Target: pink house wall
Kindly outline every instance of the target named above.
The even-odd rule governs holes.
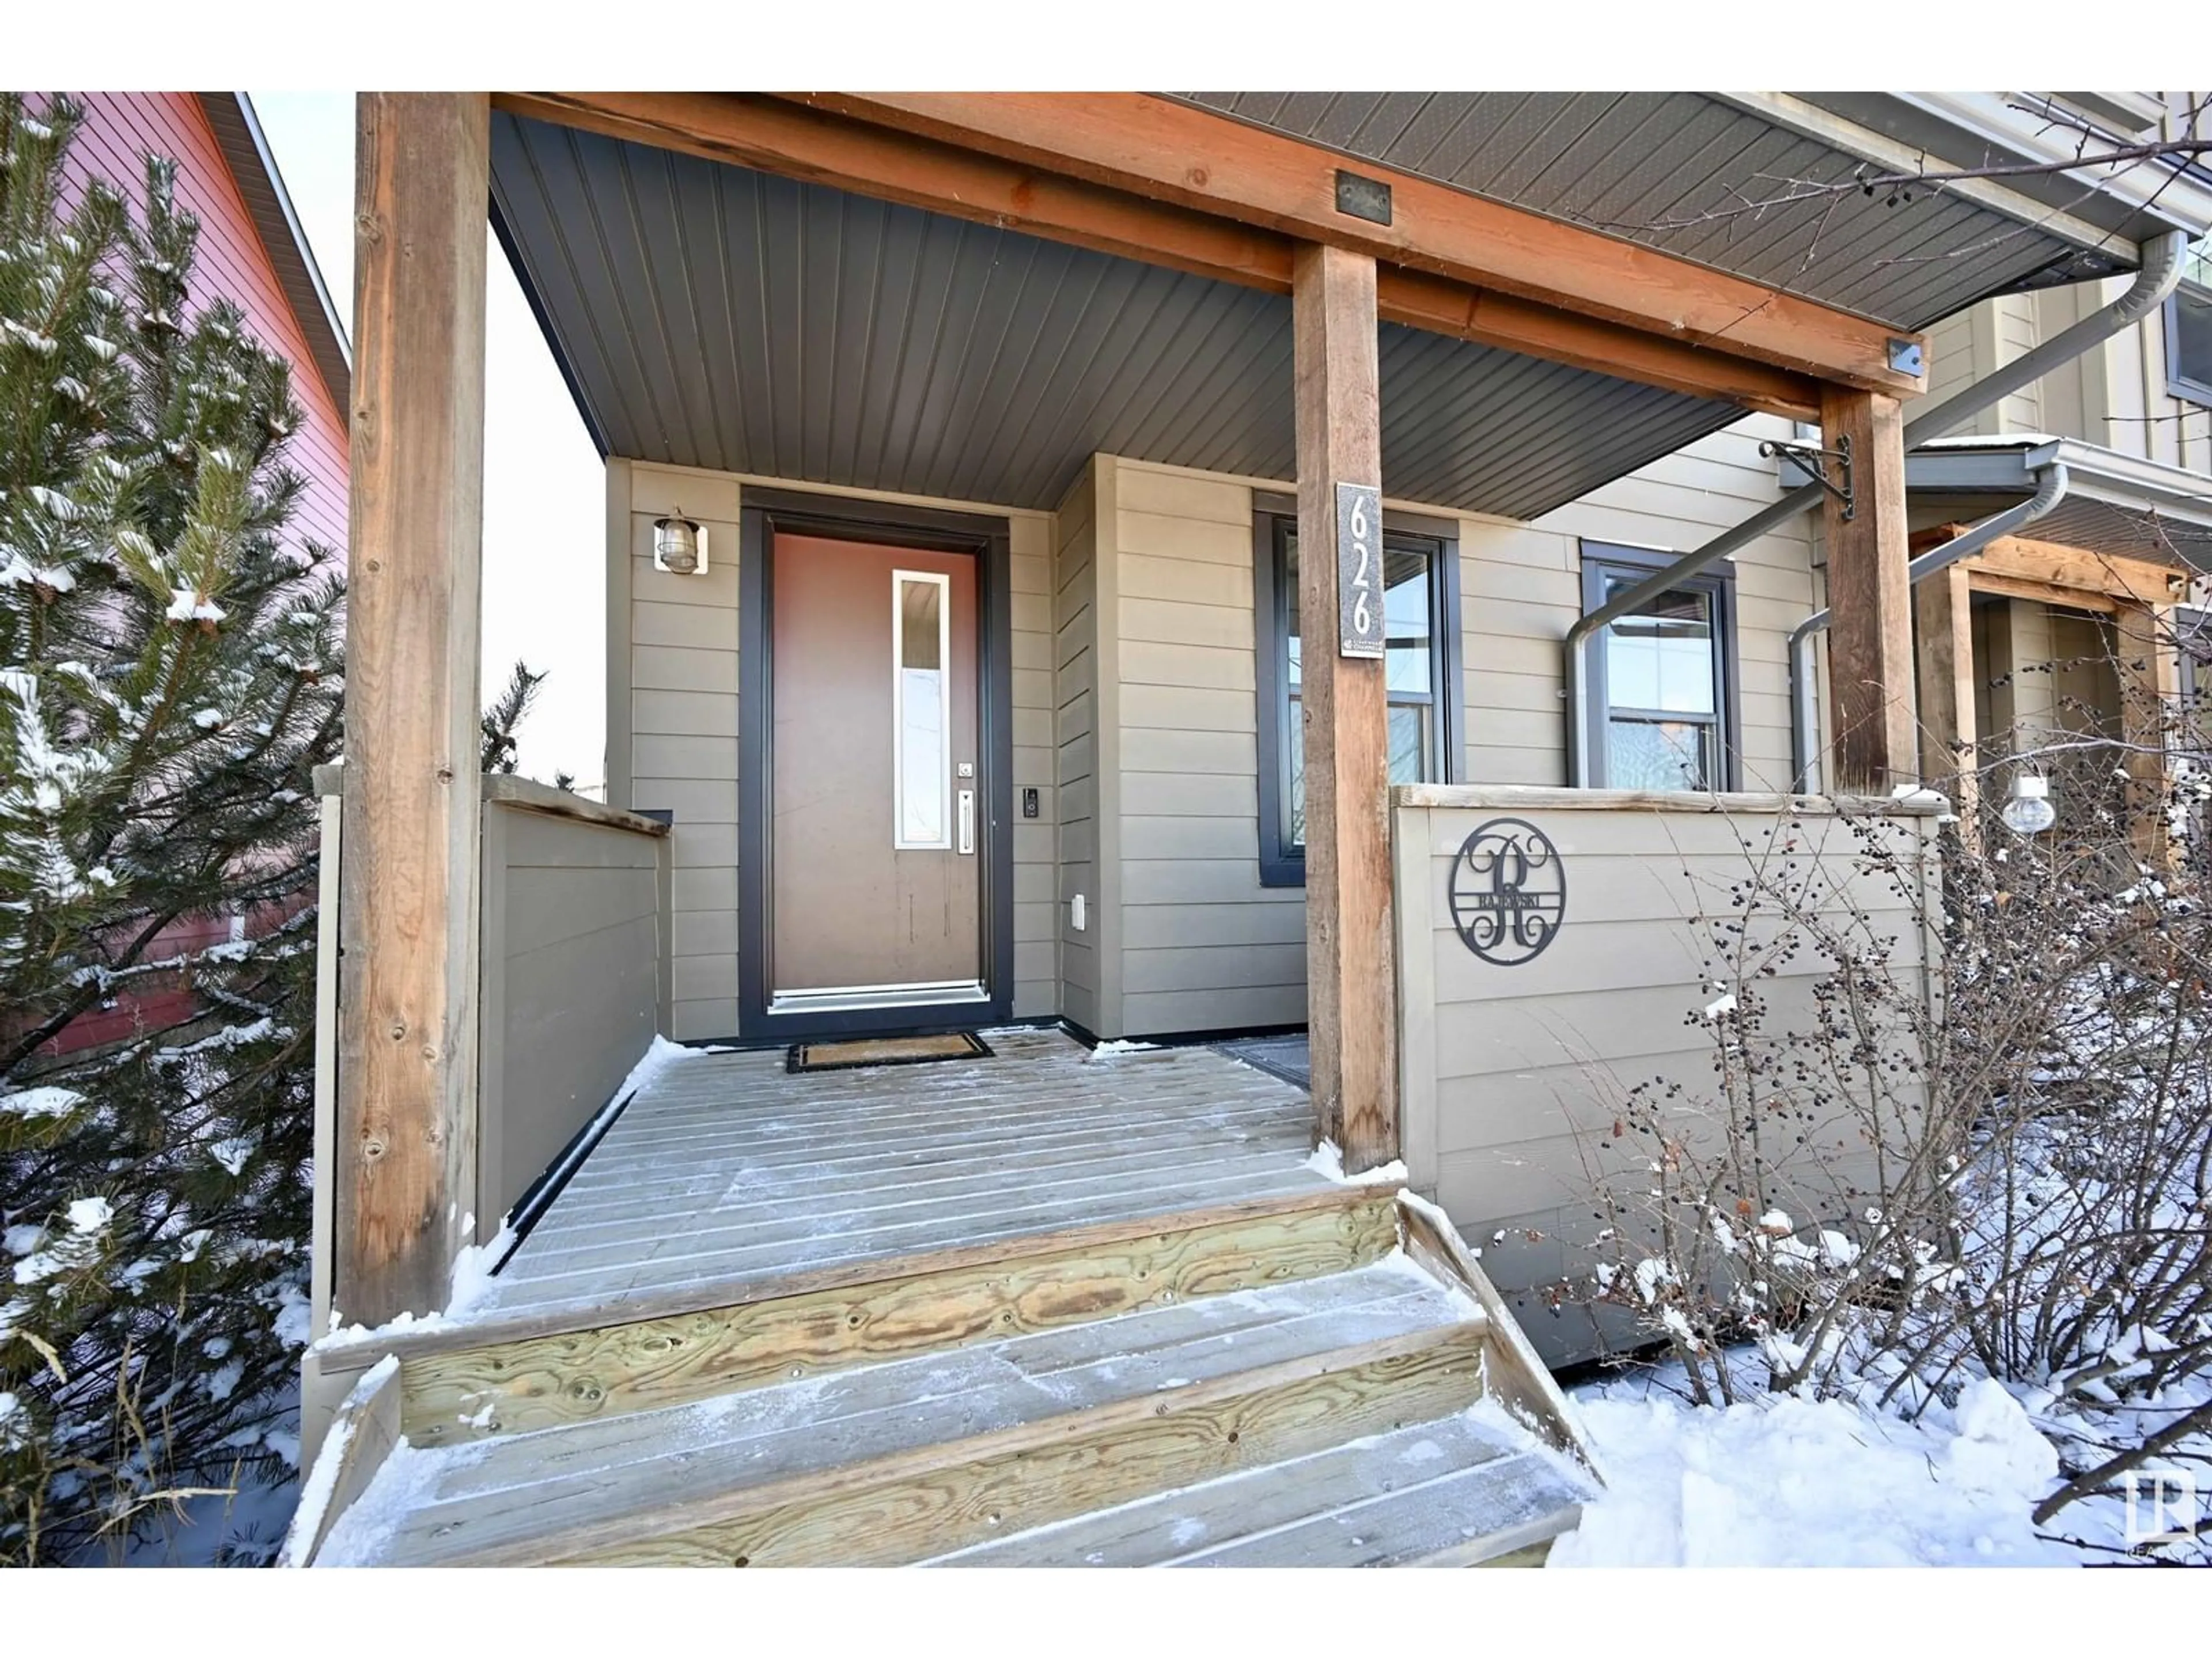
[[[201,301],[223,295],[242,307],[259,343],[294,364],[292,391],[305,416],[289,448],[289,463],[309,480],[294,532],[343,552],[347,544],[349,443],[341,412],[315,368],[306,336],[290,307],[196,94],[190,93],[76,94],[88,115],[71,150],[70,168],[77,178],[103,177],[136,203],[143,201],[143,155],[149,152],[171,156],[178,164],[176,198],[199,220],[201,228],[193,289]]]

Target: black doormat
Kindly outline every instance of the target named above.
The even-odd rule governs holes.
[[[969,1031],[919,1037],[872,1037],[793,1043],[787,1053],[787,1071],[794,1073],[913,1065],[981,1057],[992,1057],[994,1051],[979,1037]]]

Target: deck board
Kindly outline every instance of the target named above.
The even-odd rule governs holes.
[[[1399,1255],[1334,1276],[1183,1303],[965,1349],[889,1361],[849,1372],[809,1377],[717,1400],[422,1453],[393,1473],[414,1488],[415,1505],[395,1528],[334,1529],[330,1561],[429,1562],[450,1549],[492,1549],[572,1527],[799,1477],[1176,1389],[1358,1345],[1481,1329],[1484,1316],[1471,1301]]]
[[[702,1054],[679,1063],[639,1092],[495,1279],[471,1316],[493,1319],[653,1294],[708,1282],[765,1283],[820,1269],[1267,1196],[1315,1192],[1329,1183],[1304,1164],[1311,1131],[1309,1101],[1297,1087],[1201,1048],[1100,1055],[1057,1031],[989,1032],[992,1058],[797,1075],[786,1073],[781,1050]]]

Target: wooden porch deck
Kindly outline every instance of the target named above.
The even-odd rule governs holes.
[[[1566,1407],[1448,1222],[1389,1184],[1343,1182],[1310,1167],[1308,1099],[1297,1086],[1205,1048],[1092,1054],[1056,1032],[991,1032],[989,1059],[792,1076],[779,1053],[696,1054],[643,1087],[478,1302],[457,1318],[323,1345],[324,1368],[352,1376],[286,1557],[318,1565],[770,1564],[1374,1565],[1532,1560],[1575,1522],[1592,1480]]]
[[[720,1294],[861,1269],[868,1262],[973,1247],[1033,1234],[1327,1190],[1330,1182],[1305,1165],[1312,1135],[1308,1098],[1297,1087],[1204,1048],[1093,1054],[1062,1032],[1016,1030],[987,1033],[991,1058],[790,1075],[781,1051],[704,1053],[679,1063],[639,1092],[471,1311],[471,1319],[526,1319],[621,1304],[681,1299],[711,1285]]]

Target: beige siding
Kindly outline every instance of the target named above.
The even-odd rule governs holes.
[[[661,923],[669,873],[667,838],[597,803],[565,801],[550,788],[507,777],[487,778],[483,846],[482,1026],[477,1211],[484,1237],[610,1097],[660,1029],[669,950]],[[549,796],[562,810],[544,810]]]
[[[2043,433],[2071,437],[2135,456],[2212,474],[2212,409],[2166,394],[2164,307],[2010,397],[1962,431],[1987,434]],[[2119,297],[2133,279],[2125,276],[1991,299],[1938,325],[1930,336],[1934,363],[1930,396],[1942,395],[1997,368]]]
[[[1100,457],[1092,474],[1096,550],[1064,509],[1060,610],[1062,779],[1072,755],[1096,765],[1093,721],[1105,700],[1119,700],[1105,735],[1119,743],[1119,805],[1106,820],[1121,855],[1091,871],[1102,842],[1072,823],[1063,838],[1062,897],[1091,879],[1121,901],[1088,939],[1063,929],[1063,1008],[1106,1036],[1300,1023],[1304,1019],[1303,891],[1262,887],[1259,878],[1252,481]],[[1465,775],[1482,782],[1563,783],[1565,763],[1561,642],[1581,608],[1580,537],[1687,551],[1778,496],[1776,465],[1755,454],[1760,439],[1789,434],[1787,422],[1756,416],[1531,525],[1470,517],[1460,520]],[[1735,559],[1745,787],[1786,787],[1790,769],[1786,633],[1819,602],[1807,524],[1754,543]],[[1113,620],[1107,647],[1090,657],[1085,605]],[[1119,1000],[1099,991],[1117,959],[1122,976]],[[1118,922],[1121,950],[1103,944]]]
[[[1681,1085],[1679,1133],[1691,1141],[1705,1133],[1715,1037],[1698,1016],[1715,999],[1709,964],[1723,940],[1707,917],[1733,918],[1732,891],[1752,878],[1778,817],[1775,803],[1732,797],[1729,811],[1653,810],[1632,798],[1587,794],[1573,807],[1481,787],[1424,793],[1446,804],[1397,807],[1400,959],[1409,1011],[1401,1057],[1406,1155],[1414,1184],[1433,1194],[1468,1237],[1485,1241],[1485,1267],[1527,1315],[1528,1333],[1554,1363],[1588,1356],[1599,1335],[1584,1314],[1546,1312],[1541,1292],[1569,1273],[1588,1273],[1595,1182],[1628,1168],[1608,1146],[1612,1122],[1633,1085],[1655,1077]],[[1467,948],[1453,926],[1448,895],[1455,857],[1470,830],[1504,812],[1535,823],[1559,850],[1568,896],[1562,927],[1540,956],[1514,967],[1484,963]],[[1808,812],[1796,819],[1789,882],[1838,915],[1853,905],[1900,945],[1895,960],[1910,974],[1929,946],[1921,920],[1934,902],[1933,819],[1914,816],[1861,824],[1896,843],[1919,878],[1910,900],[1887,877],[1862,870],[1857,829],[1831,813]],[[1810,1030],[1820,959],[1806,951],[1759,981],[1770,1037]],[[1832,1189],[1793,1161],[1775,1189],[1775,1202],[1802,1219],[1835,1220]],[[1855,1161],[1854,1125],[1838,1124],[1806,1157]]]
[[[744,479],[722,474],[616,459],[609,463],[610,604],[622,613],[610,632],[609,801],[672,814],[672,1036],[704,1039],[738,1033],[739,506]],[[1054,525],[1048,514],[1009,512],[1013,780],[1018,815],[1020,789],[1038,789],[1039,817],[1014,820],[1014,1015],[1048,1016],[1057,1008],[1053,878],[1056,805],[1053,599]],[[701,575],[676,577],[653,568],[651,555],[653,519],[680,509],[707,526],[709,568]],[[931,501],[918,504],[991,513],[975,503]],[[804,489],[807,485],[763,480],[779,488]]]
[[[1102,473],[1110,477],[1111,462],[1101,457],[1085,470],[1059,507],[1053,575],[1054,695],[1053,741],[1060,805],[1056,836],[1056,921],[1060,980],[1058,1008],[1062,1016],[1088,1031],[1104,1032],[1109,1023],[1104,1013],[1106,957],[1100,942],[1109,931],[1101,854],[1102,801],[1114,794],[1102,763],[1101,683],[1099,674],[1097,507]],[[1085,908],[1083,926],[1077,926],[1073,906],[1079,899]]]
[[[659,468],[636,462],[620,465],[629,483],[625,545],[610,550],[621,560],[630,616],[622,672],[611,664],[610,694],[626,702],[609,723],[628,740],[627,769],[619,771],[611,743],[609,798],[612,804],[672,813],[672,1036],[680,1040],[731,1036],[738,1031],[738,485],[734,478]],[[679,577],[655,568],[652,560],[653,520],[679,510],[701,521],[708,535],[708,569],[704,574]]]
[[[1010,520],[1010,579],[1013,787],[1014,989],[1012,1012],[1016,1018],[1047,1018],[1058,1012],[1058,951],[1054,890],[1056,859],[1057,776],[1054,570],[1057,533],[1053,519],[1026,514]],[[1040,816],[1032,821],[1020,817],[1020,792],[1026,787],[1038,790]]]
[[[1117,600],[1109,671],[1118,686],[1121,1001],[1118,1036],[1297,1024],[1304,1018],[1304,902],[1300,890],[1263,888],[1259,875],[1252,488],[1240,480],[1121,460],[1111,465],[1112,490],[1097,517],[1109,532]]]
[[[1557,786],[1566,781],[1563,641],[1581,611],[1581,538],[1686,553],[1771,503],[1782,493],[1775,462],[1757,456],[1759,441],[1790,434],[1790,425],[1775,417],[1756,416],[1528,525],[1468,518],[1462,525],[1462,623],[1468,738],[1465,775],[1471,781]],[[1787,633],[1817,605],[1809,518],[1758,540],[1735,556],[1740,677],[1741,785],[1747,789],[1785,789],[1790,781]]]

